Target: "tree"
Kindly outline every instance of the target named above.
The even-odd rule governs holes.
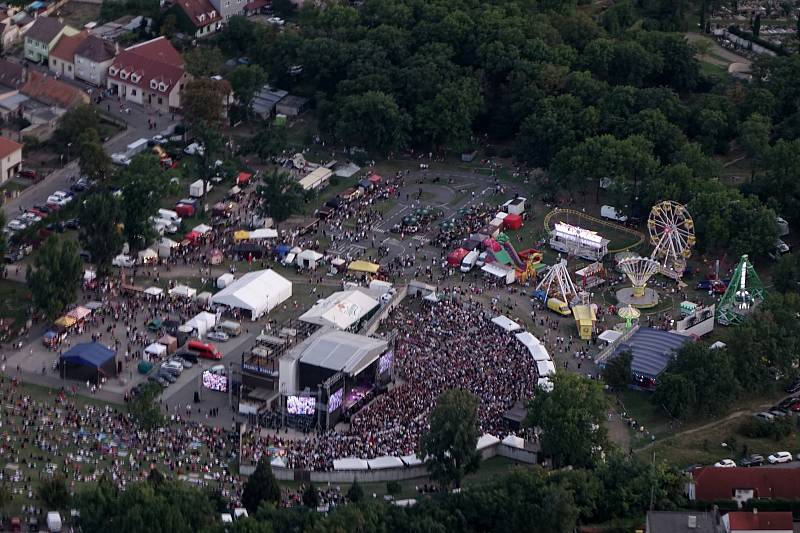
[[[79,217],[82,222],[79,237],[81,243],[85,250],[89,252],[100,276],[107,273],[115,256],[121,251],[124,239],[119,224],[123,217],[119,200],[108,192],[100,192],[88,196],[85,201],[81,204]]]
[[[464,476],[477,470],[481,457],[476,448],[478,437],[477,415],[478,399],[469,392],[457,389],[444,391],[436,401],[436,405],[429,416],[429,429],[422,437],[420,443],[421,457],[428,457],[426,465],[431,474],[431,478],[447,486],[460,487]]]
[[[111,165],[111,161],[104,148],[96,129],[88,129],[79,135],[76,143],[77,145],[79,157],[79,166],[82,174],[92,179],[104,179],[110,170]]]
[[[60,240],[53,236],[47,240],[34,257],[32,266],[28,268],[26,276],[28,285],[32,294],[33,304],[50,319],[54,319],[70,304],[74,302],[77,288],[83,276],[83,262],[79,256],[75,241],[69,240]]]
[[[355,478],[354,478],[353,482],[347,492],[347,499],[352,503],[358,503],[362,501],[364,497],[364,490]]]
[[[660,377],[657,389],[653,396],[653,403],[661,407],[671,416],[678,419],[684,419],[693,409],[696,403],[695,386],[685,375],[665,373]]]
[[[263,86],[267,80],[267,76],[263,69],[258,65],[239,65],[232,71],[228,78],[239,104],[245,111],[248,118],[252,110],[252,102],[256,94]]]
[[[245,144],[242,149],[242,153],[256,153],[262,163],[271,158],[280,154],[285,150],[287,145],[286,128],[270,124],[265,122],[264,126],[252,137]]]
[[[149,217],[156,212],[164,195],[168,188],[169,180],[156,157],[150,154],[141,154],[133,159],[130,165],[121,172],[122,193],[125,200],[122,209],[124,228],[124,233],[132,250],[136,251],[145,248],[150,242],[154,233]]]
[[[7,240],[5,232],[0,232],[0,255],[4,255],[6,253],[7,245]],[[0,211],[0,227],[5,227],[6,223],[6,217],[4,212]]]
[[[602,372],[602,376],[607,385],[617,391],[624,389],[631,383],[633,376],[631,369],[631,364],[634,356],[630,350],[624,350],[615,357],[608,360]]]
[[[524,423],[528,427],[538,427],[541,431],[540,442],[544,453],[552,458],[554,465],[558,467],[570,465],[577,467],[592,467],[599,453],[606,445],[606,431],[602,424],[605,417],[606,404],[600,384],[578,375],[559,371],[553,378],[554,389],[549,392],[540,389],[527,406],[527,416]]]
[[[225,108],[225,103],[228,97],[229,85],[225,81],[206,78],[198,78],[185,83],[182,93],[183,115],[189,129],[192,129],[195,124],[201,122],[217,128],[220,126]]]
[[[403,147],[407,142],[410,125],[411,121],[407,114],[401,110],[393,96],[379,91],[368,91],[362,94],[345,97],[340,103],[334,130],[337,138],[349,144],[384,153]]]
[[[38,493],[39,499],[50,509],[65,509],[69,503],[71,498],[67,485],[63,477],[56,475],[40,481]]]
[[[96,129],[100,121],[100,116],[96,109],[90,105],[84,104],[72,108],[59,118],[57,127],[53,135],[53,141],[60,149],[64,149],[68,143],[77,143],[80,136],[89,130]],[[70,153],[74,155],[78,151],[73,149]]]
[[[739,144],[743,147],[747,154],[758,166],[762,166],[770,146],[770,138],[772,131],[772,122],[769,118],[757,113],[753,113],[740,125]]]
[[[312,509],[316,509],[319,505],[319,494],[317,489],[313,483],[310,483],[308,487],[307,486],[303,492],[302,497],[303,505],[307,507]]]
[[[0,513],[13,501],[13,494],[11,490],[6,483],[2,483],[4,484],[0,484]]]
[[[140,394],[131,399],[127,406],[129,411],[140,428],[147,431],[153,430],[163,425],[164,419],[158,403],[157,398],[161,391],[160,386],[154,383],[149,383]]]
[[[772,277],[775,288],[781,293],[794,292],[798,292],[798,283],[800,280],[800,256],[792,253],[781,256],[776,265],[772,271]]]
[[[210,76],[219,74],[224,61],[223,53],[216,47],[202,47],[198,46],[191,49],[183,55],[187,72],[197,78],[206,78]]]
[[[263,185],[258,186],[259,204],[259,211],[264,215],[272,218],[276,226],[301,210],[304,198],[304,192],[296,180],[287,174],[276,171],[265,174],[263,178]]]
[[[753,19],[752,30],[753,36],[757,38],[759,37],[761,25],[761,15],[757,14],[754,20]]]
[[[263,456],[259,462],[255,470],[248,478],[244,486],[241,500],[245,508],[251,513],[255,513],[263,502],[268,502],[278,506],[281,496],[280,488],[266,456]]]

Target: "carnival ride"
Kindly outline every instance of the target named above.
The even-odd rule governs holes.
[[[716,308],[716,318],[718,323],[722,325],[734,325],[739,323],[758,305],[764,301],[766,293],[765,289],[747,256],[743,255],[738,264],[730,283]]]
[[[536,278],[539,271],[542,267],[541,262],[543,257],[542,253],[535,249],[527,249],[517,252],[506,233],[499,233],[496,239],[488,239],[483,242],[487,252],[487,262],[496,262],[509,265],[514,268],[517,280],[523,283]]]
[[[627,257],[618,262],[617,268],[626,275],[631,282],[632,287],[625,287],[616,292],[616,296],[619,303],[639,308],[648,308],[657,305],[659,298],[658,294],[654,289],[647,287],[648,280],[662,268],[659,262],[651,258],[641,257]]]
[[[650,258],[658,260],[662,267],[661,273],[675,280],[680,280],[686,267],[686,261],[691,255],[691,250],[696,242],[693,220],[685,206],[670,200],[657,203],[651,210],[647,223],[650,241],[654,248]]]
[[[567,261],[563,259],[558,263],[553,265],[547,273],[537,285],[534,292],[543,299],[550,297],[558,298],[568,304],[576,300],[580,297],[577,289],[570,276],[567,266]]]
[[[554,217],[559,218],[564,217],[570,221],[576,221],[583,220],[590,223],[594,226],[602,226],[634,237],[636,240],[622,247],[614,249],[608,249],[607,253],[615,253],[637,248],[645,242],[646,236],[641,232],[633,228],[604,219],[592,216],[577,210],[559,208],[555,208],[546,215],[543,222],[545,231],[549,233],[554,231],[551,222]]]

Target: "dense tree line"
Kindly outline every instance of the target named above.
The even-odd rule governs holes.
[[[606,177],[613,182],[608,191],[614,202],[645,214],[656,201],[667,198],[688,204],[697,224],[699,251],[764,254],[772,249],[775,212],[800,223],[800,185],[793,178],[800,170],[800,57],[765,58],[756,62],[753,84],[702,75],[693,48],[679,32],[685,28],[686,5],[683,0],[617,2],[596,20],[576,10],[571,2],[517,0],[486,4],[467,1],[369,0],[359,8],[339,5],[299,11],[296,25],[281,31],[234,18],[218,41],[228,54],[245,55],[260,66],[273,84],[313,98],[322,135],[331,141],[385,153],[407,148],[463,150],[477,145],[484,136],[508,146],[519,161],[550,170],[540,192],[553,194],[561,190],[588,191]],[[713,158],[739,145],[759,169],[740,191],[720,181],[723,169]],[[237,69],[237,96],[247,107],[252,90],[250,67]]]

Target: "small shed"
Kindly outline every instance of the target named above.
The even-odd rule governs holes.
[[[517,196],[513,199],[509,200],[503,204],[503,208],[507,213],[521,215],[525,212],[526,198]]]
[[[503,225],[504,229],[509,230],[519,230],[522,226],[522,217],[517,214],[510,213],[505,217],[503,219]]]
[[[304,269],[308,269],[312,270],[316,269],[318,263],[324,256],[320,253],[313,250],[307,249],[297,254],[296,258],[296,262],[297,266]]]
[[[223,289],[227,286],[234,281],[235,277],[232,273],[225,273],[217,278],[216,285],[218,289]]]
[[[237,178],[236,182],[237,186],[243,186],[249,184],[250,181],[253,175],[251,173],[245,172],[240,172],[237,177]]]
[[[585,305],[575,305],[572,309],[578,331],[579,337],[584,340],[591,340],[597,318],[595,313],[591,306]]]
[[[167,353],[171,354],[177,352],[178,345],[176,337],[166,334],[159,338],[157,342],[162,345],[166,346]]]
[[[307,109],[308,99],[301,97],[292,95],[288,95],[281,99],[276,106],[276,112],[288,116],[297,116]]]

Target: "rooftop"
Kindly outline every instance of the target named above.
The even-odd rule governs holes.
[[[71,36],[66,35],[62,35],[57,42],[50,55],[67,62],[73,63],[76,50],[88,37],[88,32],[83,31]]]
[[[56,18],[41,16],[36,18],[35,22],[25,34],[25,37],[41,42],[50,43],[66,26]]]
[[[4,59],[0,59],[0,84],[15,89],[19,87],[24,82],[25,76],[25,69],[22,65]]]
[[[75,50],[75,54],[88,59],[96,63],[107,61],[114,58],[116,54],[115,44],[94,35],[90,35],[81,42]]]
[[[662,372],[673,357],[676,350],[680,349],[685,343],[691,341],[690,337],[651,328],[641,327],[627,341],[617,346],[611,357],[615,357],[623,351],[630,350],[633,354],[631,369],[635,374],[650,377],[656,377]]]
[[[336,371],[342,371],[351,375],[357,375],[387,349],[389,343],[385,340],[334,330],[330,328],[322,328],[297,347],[302,350],[299,357],[301,363],[312,365]]]
[[[89,102],[88,96],[82,91],[64,82],[57,80],[51,76],[37,72],[33,71],[28,73],[28,81],[20,88],[20,92],[33,99],[49,105],[55,105],[67,109],[80,104]]]
[[[0,137],[0,158],[4,158],[12,154],[18,150],[22,149],[23,145],[11,140],[4,137]]]
[[[217,12],[209,0],[177,0],[177,4],[190,20],[196,28],[202,28],[208,26],[217,22],[220,18]]]
[[[695,486],[695,498],[700,501],[710,501],[732,498],[735,490],[754,490],[754,498],[767,498],[800,499],[800,476],[797,469],[785,468],[746,468],[742,467],[724,468],[705,467],[694,471],[692,475]]]

